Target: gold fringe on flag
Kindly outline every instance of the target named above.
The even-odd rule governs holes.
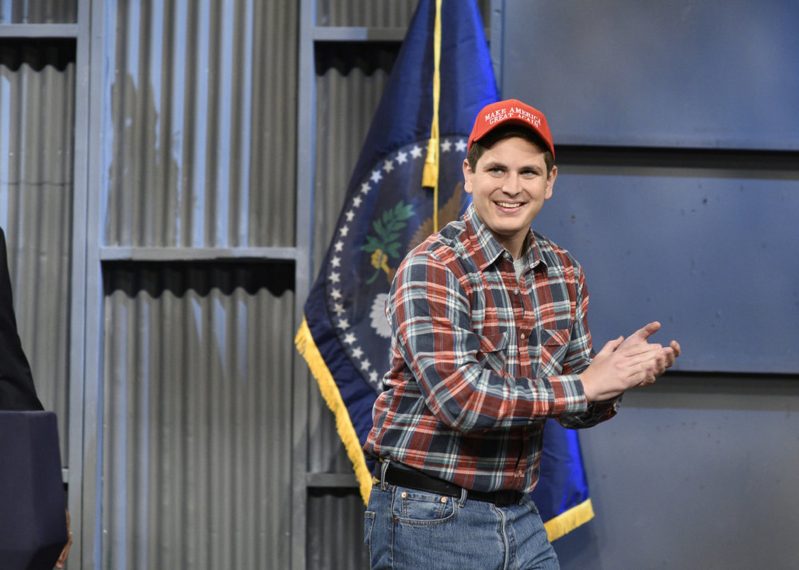
[[[594,518],[594,512],[592,506],[591,500],[588,499],[577,505],[547,521],[544,525],[550,542],[554,541],[563,536]]]
[[[327,366],[314,341],[305,319],[303,319],[294,340],[298,352],[302,355],[318,384],[321,393],[327,405],[333,413],[335,418],[337,431],[344,445],[348,456],[353,466],[363,502],[367,504],[372,485],[372,478],[367,466],[360,442],[343,399]]]

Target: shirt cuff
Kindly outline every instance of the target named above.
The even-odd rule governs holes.
[[[551,376],[545,379],[548,383],[553,396],[552,405],[550,412],[551,416],[559,416],[563,414],[581,414],[587,412],[589,408],[589,404],[584,394],[582,382],[577,374],[568,374],[570,375]]]

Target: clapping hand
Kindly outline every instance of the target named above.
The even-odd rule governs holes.
[[[661,324],[656,321],[649,323],[626,338],[620,337],[606,343],[589,366],[581,375],[586,398],[590,401],[608,400],[619,395],[630,388],[652,384],[674,363],[681,351],[679,343],[674,339],[666,346],[649,342],[649,338],[661,328]]]

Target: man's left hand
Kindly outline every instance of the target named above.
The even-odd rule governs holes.
[[[625,339],[618,348],[627,347],[628,349],[637,347],[642,352],[652,350],[652,346],[660,348],[661,353],[658,362],[658,366],[654,376],[640,383],[639,386],[644,386],[654,383],[657,377],[661,375],[669,368],[673,365],[676,359],[680,355],[681,349],[679,343],[675,340],[671,340],[668,346],[664,347],[656,343],[650,343],[648,339],[661,328],[661,324],[656,321],[649,323]]]

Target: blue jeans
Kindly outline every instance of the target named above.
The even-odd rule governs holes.
[[[498,507],[491,503],[469,499],[465,490],[459,499],[379,482],[373,486],[364,521],[364,541],[368,548],[372,570],[384,569],[405,570],[471,570],[525,570],[530,569],[559,570],[557,555],[548,540],[542,521],[532,500],[526,497],[517,505]]]

